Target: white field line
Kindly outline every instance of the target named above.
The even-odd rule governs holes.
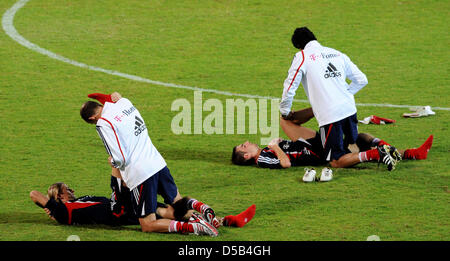
[[[27,48],[56,60],[93,71],[105,73],[111,75],[120,77],[139,82],[147,83],[166,87],[213,93],[228,96],[262,99],[278,99],[281,97],[264,96],[248,94],[243,94],[196,87],[175,84],[162,82],[148,79],[138,76],[101,68],[99,67],[93,66],[72,60],[40,47],[24,38],[18,33],[13,24],[15,14],[31,0],[19,0],[9,9],[5,12],[2,18],[2,26],[5,33],[15,41]],[[403,105],[387,104],[365,103],[357,103],[357,106],[382,107],[401,108],[410,108],[421,107],[417,105]],[[450,111],[450,108],[440,107],[432,107],[433,110],[443,110]],[[308,103],[307,100],[294,99],[295,102]]]

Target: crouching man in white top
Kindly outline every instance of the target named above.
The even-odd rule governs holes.
[[[186,197],[182,198],[172,177],[164,159],[152,143],[147,131],[147,127],[140,113],[129,100],[116,93],[110,95],[94,93],[87,96],[99,100],[103,105],[93,101],[86,101],[80,110],[80,115],[87,123],[96,124],[97,131],[104,144],[107,152],[110,156],[110,162],[112,167],[119,169],[121,178],[130,190],[135,213],[138,217],[143,232],[169,232],[188,233],[203,235],[218,236],[217,228],[219,225],[214,212],[208,205],[194,199]],[[156,219],[157,193],[162,196],[165,203],[174,206],[174,219]],[[185,222],[179,221],[190,210],[195,210],[203,214],[204,219]]]

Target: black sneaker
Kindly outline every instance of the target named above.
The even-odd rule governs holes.
[[[220,227],[219,226],[219,222],[216,217],[214,210],[210,207],[208,205],[204,204],[202,207],[202,214],[206,221],[212,225],[216,228]]]
[[[380,156],[379,163],[383,163],[388,166],[387,167],[388,171],[390,171],[394,170],[397,163],[397,160],[390,154],[391,146],[387,145],[382,145],[384,146],[378,146],[377,148]]]
[[[396,147],[390,146],[389,154],[390,154],[392,158],[396,161],[396,165],[400,160],[401,162],[402,158],[401,153],[395,148]]]

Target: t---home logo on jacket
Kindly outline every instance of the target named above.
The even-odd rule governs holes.
[[[329,63],[327,67],[327,71],[326,69],[324,77],[326,79],[331,77],[335,78],[333,77],[340,77],[341,75],[341,74],[337,69],[332,63]]]
[[[140,134],[146,129],[146,125],[145,125],[144,121],[137,116],[135,116],[135,136],[138,136]]]

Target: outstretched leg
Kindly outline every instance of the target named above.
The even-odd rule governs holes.
[[[282,118],[280,118],[280,125],[282,129],[291,141],[296,141],[300,138],[305,139],[309,139],[315,137],[316,133],[316,131],[312,130],[312,129],[295,124],[293,121],[285,120]]]

